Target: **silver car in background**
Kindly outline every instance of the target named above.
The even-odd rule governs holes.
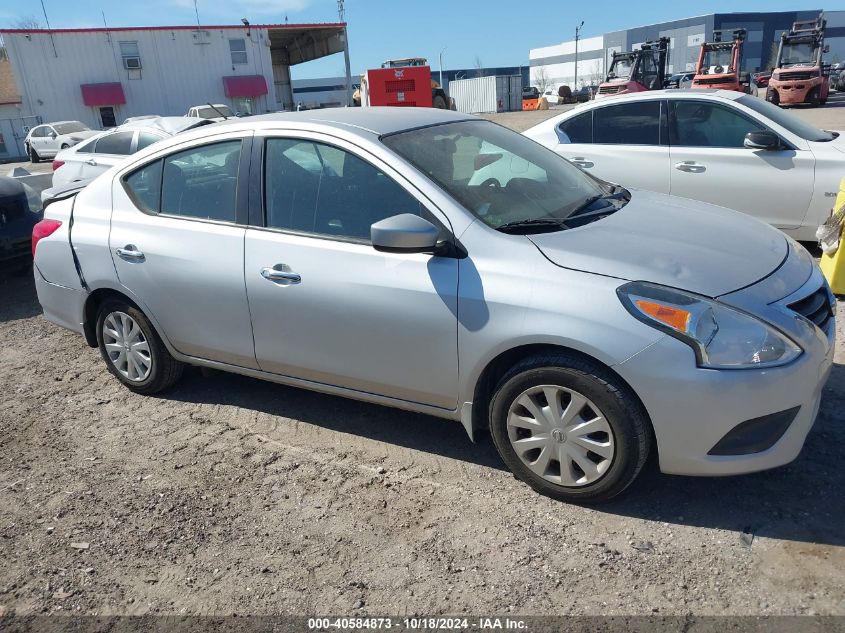
[[[481,119],[435,109],[369,108],[258,116],[188,132],[143,150],[78,193],[50,202],[34,234],[36,288],[46,319],[79,333],[100,350],[108,370],[131,390],[144,394],[171,388],[189,363],[461,421],[470,437],[488,428],[501,457],[516,476],[543,494],[570,501],[600,501],[617,495],[633,481],[653,451],[663,472],[692,475],[734,475],[784,465],[797,457],[816,416],[835,347],[834,299],[814,261],[798,243],[755,219],[720,207],[622,188],[592,177],[525,137]]]

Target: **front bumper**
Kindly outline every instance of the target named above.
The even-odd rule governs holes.
[[[794,105],[806,103],[810,91],[821,84],[812,80],[804,80],[802,81],[774,82],[770,81],[768,88],[777,91],[780,105]]]
[[[799,342],[805,353],[787,366],[757,370],[714,370],[697,368],[692,350],[682,342],[667,336],[632,358],[614,368],[631,386],[640,397],[650,416],[655,434],[661,470],[665,473],[687,475],[734,475],[764,470],[788,464],[797,457],[818,413],[823,388],[828,378],[833,361],[836,326],[835,317],[827,324],[826,332],[793,314],[790,318],[797,323],[797,330],[788,333]],[[730,455],[708,454],[727,434],[744,422],[795,408],[799,410],[781,437],[769,448],[755,453]],[[777,303],[777,309],[819,288],[824,281],[816,268],[799,290]]]

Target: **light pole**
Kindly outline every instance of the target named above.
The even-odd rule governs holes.
[[[576,27],[575,32],[575,63],[574,82],[573,91],[578,89],[577,81],[578,71],[578,44],[580,33],[580,31],[584,24],[583,19],[580,24]]]
[[[440,51],[439,56],[439,79],[440,87],[443,88],[443,84],[442,63],[442,58],[443,54],[447,48],[448,47],[445,47]]]

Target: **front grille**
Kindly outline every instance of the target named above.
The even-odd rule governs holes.
[[[599,87],[599,94],[605,95],[610,94],[614,94],[620,91],[623,88],[620,86],[610,86],[606,87]]]
[[[794,81],[807,80],[811,79],[812,75],[810,72],[797,72],[785,73],[781,72],[778,77],[780,81]]]
[[[415,80],[393,80],[391,81],[386,81],[384,85],[386,93],[413,92],[415,89]]]
[[[724,76],[726,77],[721,77],[705,78],[697,80],[697,83],[708,85],[728,83],[731,83],[735,81],[735,77],[731,76]]]
[[[816,291],[805,298],[788,305],[790,309],[810,320],[826,333],[829,324],[834,315],[826,286],[823,285]]]

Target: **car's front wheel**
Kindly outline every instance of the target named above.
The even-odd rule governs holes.
[[[500,380],[491,403],[490,412],[491,433],[500,456],[515,475],[539,493],[560,500],[582,502],[596,502],[610,499],[625,490],[636,478],[646,461],[652,440],[651,428],[642,406],[620,379],[598,363],[570,354],[554,354],[530,358],[518,364]]]
[[[160,338],[144,314],[135,306],[120,300],[108,300],[99,308],[97,323],[97,338],[100,352],[108,367],[109,371],[131,390],[143,394],[152,394],[163,390],[173,385],[181,376],[184,365],[170,355]]]

